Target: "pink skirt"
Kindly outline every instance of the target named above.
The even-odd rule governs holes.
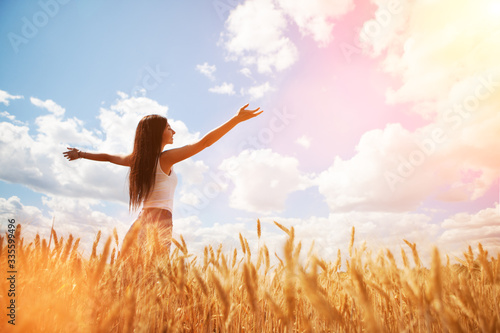
[[[159,244],[165,246],[168,251],[171,245],[172,231],[173,224],[172,219],[172,213],[168,210],[157,208],[144,208],[139,215],[137,219],[126,234],[125,239],[132,237],[133,233],[132,230],[137,227],[138,229],[136,243],[139,247],[143,247],[147,240],[148,230],[158,234]]]

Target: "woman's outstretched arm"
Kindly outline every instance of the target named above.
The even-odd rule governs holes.
[[[259,115],[264,111],[259,109],[260,107],[254,110],[247,110],[248,104],[241,108],[239,110],[235,116],[222,125],[206,134],[202,139],[195,143],[178,148],[168,150],[162,153],[161,157],[167,164],[171,166],[200,152],[217,141],[227,133],[239,123],[255,117]]]
[[[116,155],[101,153],[95,153],[83,152],[75,148],[71,148],[67,147],[68,151],[64,152],[63,155],[71,161],[82,158],[85,159],[97,161],[110,162],[119,165],[126,166],[130,166],[130,155]]]

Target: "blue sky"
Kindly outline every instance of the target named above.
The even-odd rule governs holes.
[[[422,244],[425,252],[433,243],[452,253],[460,253],[467,244],[481,242],[492,251],[500,249],[498,205],[500,158],[497,152],[498,68],[493,56],[500,52],[493,39],[499,30],[499,5],[494,1],[482,0],[472,9],[466,1],[440,3],[387,1],[370,3],[348,0],[333,3],[317,0],[309,2],[273,0],[209,1],[3,1],[0,5],[0,94],[2,165],[10,165],[0,173],[0,215],[31,225],[26,232],[47,234],[54,216],[61,233],[73,232],[81,235],[84,249],[100,227],[107,233],[116,226],[122,236],[136,216],[127,212],[126,169],[87,161],[65,162],[61,153],[68,144],[85,150],[128,153],[138,120],[148,112],[167,115],[177,133],[174,146],[190,143],[228,119],[241,105],[261,106],[266,113],[239,126],[211,148],[177,167],[181,179],[175,195],[174,234],[183,234],[194,250],[223,241],[226,247],[237,246],[239,232],[255,240],[255,219],[262,219],[269,244],[279,249],[283,237],[271,221],[297,228],[305,245],[315,240],[321,254],[328,256],[347,246],[351,227],[356,226],[360,241],[367,240],[375,246],[401,246],[403,238]],[[424,11],[453,13],[444,21],[422,15]],[[457,103],[465,108],[461,114],[450,110]],[[408,176],[402,171],[409,162],[413,167]],[[442,140],[431,133],[438,128]],[[469,38],[459,35],[466,28]]]
[[[22,90],[29,94],[56,100],[67,108],[69,116],[77,115],[85,121],[96,121],[90,110],[98,109],[102,101],[111,101],[115,98],[117,89],[128,93],[137,85],[141,86],[144,75],[148,68],[161,73],[162,84],[148,92],[148,96],[164,104],[175,96],[185,96],[179,102],[179,107],[191,109],[196,105],[186,92],[199,92],[208,95],[205,82],[194,69],[194,65],[208,61],[221,60],[216,44],[219,37],[217,31],[224,26],[210,3],[185,2],[181,7],[178,3],[163,1],[151,2],[148,7],[135,2],[101,2],[97,1],[71,2],[60,6],[56,15],[44,26],[38,29],[38,33],[25,44],[19,44],[17,53],[13,51],[8,39],[2,39],[2,70],[4,87],[13,91]],[[42,9],[37,2],[33,1],[20,5],[13,2],[3,2],[1,31],[4,36],[11,32],[22,36],[23,17],[30,18]],[[208,35],[199,32],[212,30]]]

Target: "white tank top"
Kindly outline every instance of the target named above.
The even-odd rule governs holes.
[[[173,204],[174,194],[175,188],[177,184],[177,177],[172,166],[170,171],[170,175],[165,174],[161,167],[159,158],[158,161],[155,178],[155,183],[152,190],[150,194],[143,204],[143,208],[160,208],[168,210],[172,213],[173,211]]]

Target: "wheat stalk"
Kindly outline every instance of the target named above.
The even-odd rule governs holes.
[[[301,242],[293,227],[283,229],[287,236],[284,246],[283,260],[274,252],[279,264],[271,266],[268,247],[259,241],[258,254],[251,257],[249,242],[240,234],[240,243],[245,252],[238,262],[237,249],[226,252],[221,244],[206,244],[202,261],[188,253],[188,243],[181,237],[173,242],[176,248],[169,252],[159,251],[156,237],[146,237],[146,242],[139,247],[134,244],[135,237],[126,236],[119,254],[111,243],[117,244],[115,233],[106,240],[101,253],[84,254],[79,249],[80,237],[71,234],[65,239],[52,232],[46,237],[35,236],[31,243],[18,231],[18,264],[22,269],[22,287],[15,291],[20,304],[24,304],[21,319],[24,330],[38,331],[49,326],[51,331],[144,332],[178,331],[195,332],[345,332],[443,332],[500,332],[498,284],[500,255],[492,257],[483,245],[479,243],[477,257],[470,246],[454,263],[441,264],[440,250],[433,248],[429,271],[417,251],[417,245],[406,241],[412,252],[417,269],[411,269],[403,247],[401,251],[404,267],[398,268],[393,254],[388,250],[379,251],[374,260],[368,245],[355,246],[352,240],[351,257],[347,258],[343,268],[340,249],[333,263],[309,251],[304,265],[300,260]],[[6,252],[4,238],[0,236],[0,251]],[[1,255],[0,264],[6,265],[7,256]],[[1,322],[0,330],[4,332],[6,323]],[[6,279],[0,285],[6,291]],[[52,239],[56,246],[50,250]]]

